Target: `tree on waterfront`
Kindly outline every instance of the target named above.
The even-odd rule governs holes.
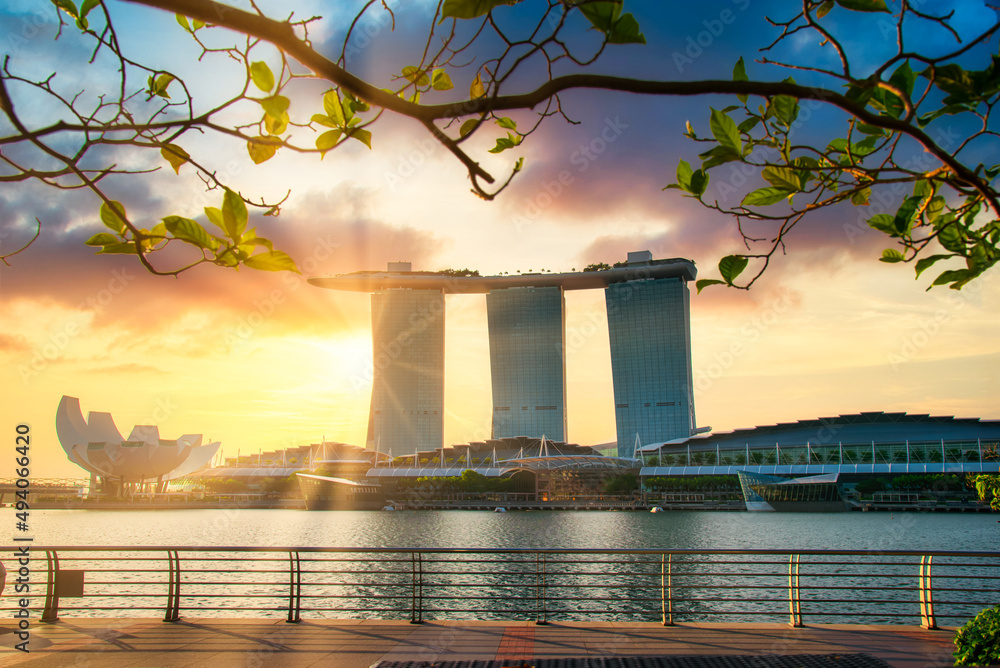
[[[4,183],[39,181],[56,189],[89,189],[106,230],[86,241],[100,253],[134,255],[149,273],[173,276],[201,264],[297,272],[295,261],[249,224],[251,210],[275,217],[289,196],[274,201],[236,190],[225,155],[204,155],[204,136],[231,137],[257,165],[281,153],[313,153],[320,159],[346,145],[377,146],[377,121],[386,113],[410,118],[465,167],[474,194],[489,200],[501,194],[525,165],[519,153],[541,125],[556,117],[572,119],[571,91],[623,92],[664,98],[724,93],[733,104],[709,109],[683,134],[701,150],[694,162],[681,159],[663,185],[733,218],[746,247],[718,261],[719,278],[698,280],[698,290],[715,283],[748,289],[785,248],[786,240],[803,219],[834,206],[869,207],[873,213],[856,233],[874,229],[889,238],[881,262],[913,263],[917,276],[939,262],[952,261],[931,283],[958,289],[996,264],[1000,239],[1000,196],[994,184],[1000,168],[992,111],[1000,96],[1000,57],[995,55],[998,21],[963,40],[952,13],[938,14],[905,0],[805,0],[787,15],[769,19],[776,32],[753,64],[750,54],[737,60],[725,80],[631,79],[628,53],[642,60],[646,29],[662,27],[623,10],[622,0],[444,0],[435,7],[420,56],[397,64],[394,76],[367,79],[349,68],[366,21],[395,28],[395,3],[369,1],[349,20],[269,16],[256,5],[244,10],[208,0],[129,0],[168,12],[158,30],[185,30],[197,47],[195,64],[152,56],[120,29],[115,8],[100,0],[52,0],[60,12],[60,36],[71,43],[57,55],[71,66],[87,60],[85,81],[57,76],[61,62],[40,73],[35,45],[11,49],[0,73],[0,105],[9,121],[1,137]],[[109,195],[108,184],[150,173],[149,153],[177,173],[194,171],[216,200],[194,219],[174,212],[132,213]],[[897,47],[875,64],[866,44],[852,52],[846,32],[875,24]],[[483,169],[469,139],[485,134],[494,144],[489,153],[513,155],[504,176]],[[314,49],[313,38],[323,32],[337,31],[340,53]],[[210,82],[214,67],[226,61],[238,65],[237,81]],[[678,69],[705,50],[694,42],[673,55]],[[732,9],[705,25],[711,32],[733,21]],[[379,48],[393,58],[399,45],[386,38]],[[221,84],[233,84],[238,93],[227,97]],[[1,256],[5,263],[32,243]],[[315,78],[328,82],[328,90],[316,91]],[[781,80],[767,77],[778,69],[786,74]],[[708,193],[712,178],[721,197]]]
[[[1000,511],[1000,475],[969,475],[969,481],[976,492],[980,500],[985,503],[989,503],[991,507],[994,511]]]
[[[639,481],[637,476],[630,473],[615,476],[607,480],[604,484],[604,490],[609,494],[628,494],[639,489]]]

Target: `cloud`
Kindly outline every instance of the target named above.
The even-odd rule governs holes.
[[[32,348],[26,338],[20,335],[13,335],[4,333],[0,333],[0,351],[5,352],[9,352],[20,353],[29,351]]]
[[[112,366],[100,366],[91,370],[105,374],[130,373],[150,373],[148,372],[162,373],[163,370],[155,366],[137,363],[126,363]]]
[[[117,352],[159,356],[179,353],[192,358],[233,353],[235,345],[289,332],[326,334],[341,329],[368,328],[367,296],[333,293],[306,284],[308,276],[380,268],[394,260],[412,260],[416,266],[430,266],[438,252],[448,244],[433,233],[388,223],[374,217],[374,192],[348,184],[301,195],[276,220],[251,213],[251,225],[258,224],[261,234],[274,239],[275,247],[289,252],[296,260],[303,274],[228,269],[207,265],[196,267],[174,278],[148,274],[132,256],[96,255],[82,243],[99,229],[95,216],[85,225],[67,225],[79,198],[42,198],[31,185],[20,195],[5,194],[0,205],[22,211],[47,201],[42,235],[30,249],[12,259],[12,267],[4,269],[4,298],[9,303],[13,300],[56,306],[88,321],[90,330]],[[156,199],[149,189],[137,188],[128,208],[138,210],[153,206]],[[17,345],[17,340],[8,335],[0,347]],[[155,266],[165,266],[164,258],[151,256]]]

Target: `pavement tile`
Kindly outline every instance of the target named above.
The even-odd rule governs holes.
[[[538,657],[775,654],[867,652],[879,656],[897,668],[925,668],[950,664],[952,628],[930,631],[911,626],[821,625],[793,628],[786,624],[750,624],[686,623],[666,627],[656,623],[554,623],[546,625],[470,620],[435,621],[417,625],[398,620],[340,620],[312,619],[289,625],[284,620],[191,618],[174,623],[138,618],[134,619],[65,619],[53,624],[31,626],[31,655],[12,651],[10,626],[0,621],[0,668],[11,666],[34,668],[193,668],[198,666],[252,668],[366,668],[380,660],[446,660]]]

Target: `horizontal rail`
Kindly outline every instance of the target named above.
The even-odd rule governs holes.
[[[405,619],[418,623],[426,618],[473,619],[533,619],[539,622],[592,620],[696,621],[729,617],[747,621],[785,621],[795,626],[805,622],[916,623],[935,629],[938,620],[961,621],[1000,600],[1000,552],[980,551],[780,550],[776,549],[640,550],[437,548],[378,548],[223,546],[33,546],[33,602],[46,602],[37,615],[50,622],[61,614],[88,617],[160,611],[168,622],[187,616],[284,616],[291,624],[310,617],[345,616]],[[10,587],[0,597],[0,611],[17,608],[18,601]],[[16,572],[15,547],[0,552],[9,572]],[[81,570],[85,579],[82,595],[67,583],[78,582]]]

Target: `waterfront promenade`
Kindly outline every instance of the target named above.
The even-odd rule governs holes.
[[[404,621],[311,619],[293,625],[277,619],[183,619],[173,624],[154,619],[65,618],[51,624],[31,623],[30,655],[12,649],[17,640],[9,622],[0,623],[0,668],[19,665],[28,668],[182,668],[204,666],[212,668],[308,668],[312,667],[367,668],[381,661],[409,661],[504,660],[512,666],[522,666],[522,661],[541,658],[687,656],[840,655],[862,653],[877,657],[895,668],[925,668],[954,665],[951,655],[954,628],[927,630],[914,626],[864,625],[810,625],[800,628],[774,623],[719,624],[689,623],[666,626],[654,623],[582,622],[540,625],[530,622],[437,621],[414,625]]]

